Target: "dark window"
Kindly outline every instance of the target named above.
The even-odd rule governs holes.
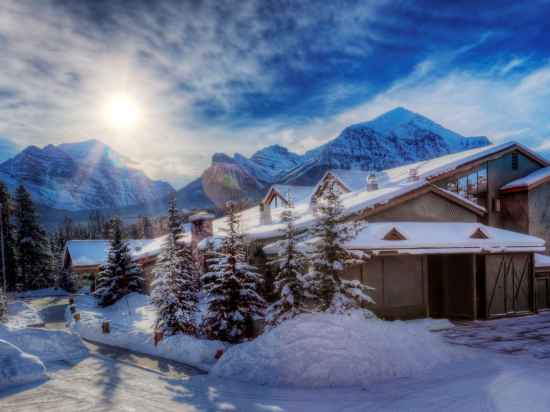
[[[518,170],[519,165],[519,161],[518,154],[516,153],[512,153],[512,170]]]

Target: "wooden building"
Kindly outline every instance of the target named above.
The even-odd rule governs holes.
[[[375,288],[374,297],[377,303],[373,308],[381,316],[388,318],[444,317],[474,319],[533,312],[549,305],[549,276],[542,275],[534,255],[546,251],[545,241],[550,240],[550,216],[546,217],[547,204],[550,200],[550,178],[546,177],[548,162],[520,144],[510,142],[453,154],[430,160],[374,173],[328,171],[307,197],[295,205],[297,229],[306,231],[316,220],[315,205],[326,187],[335,181],[340,188],[346,219],[367,222],[367,229],[350,248],[358,248],[370,254],[371,258],[361,265],[349,268],[345,276],[359,280]],[[255,245],[270,253],[270,246],[281,234],[280,208],[271,207],[267,197],[260,206],[242,212],[242,230]],[[511,190],[508,185],[526,178],[530,184],[524,190]],[[225,227],[222,218],[214,221],[214,235]]]

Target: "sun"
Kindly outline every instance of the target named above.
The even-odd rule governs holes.
[[[134,129],[139,123],[141,119],[141,111],[139,106],[135,99],[128,95],[120,93],[122,94],[115,94],[109,97],[104,107],[104,115],[109,125],[117,129],[126,130]]]

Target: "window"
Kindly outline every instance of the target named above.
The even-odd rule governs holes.
[[[518,170],[519,166],[519,161],[518,154],[514,152],[511,157],[512,165],[512,170]]]
[[[457,180],[452,180],[445,183],[444,187],[448,190],[456,193],[463,197],[475,202],[482,206],[486,207],[486,197],[488,176],[487,163],[483,164],[466,175],[455,178]]]

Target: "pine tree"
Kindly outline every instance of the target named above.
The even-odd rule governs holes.
[[[146,239],[150,239],[154,238],[154,233],[153,226],[151,220],[148,216],[142,216],[141,219],[141,238]]]
[[[0,323],[6,322],[8,313],[7,312],[7,298],[5,294],[4,293],[2,288],[0,288]]]
[[[368,304],[373,302],[367,293],[371,288],[357,281],[348,281],[341,278],[342,273],[347,265],[361,263],[361,256],[346,249],[343,244],[353,239],[361,228],[361,225],[355,222],[343,222],[343,207],[333,184],[329,184],[325,195],[318,205],[318,219],[315,225],[310,229],[309,234],[312,239],[308,256],[311,266],[310,270],[304,277],[306,297],[315,304],[317,310],[335,312],[341,312],[355,308],[365,308]]]
[[[170,335],[180,332],[191,334],[196,334],[197,330],[195,323],[195,317],[197,309],[198,293],[198,274],[190,245],[181,241],[182,233],[180,217],[176,208],[175,196],[170,199],[169,212],[169,232],[165,243],[153,271],[154,278],[151,295],[153,304],[158,308],[159,316],[157,320],[157,328],[165,335]]]
[[[201,279],[204,290],[207,295],[208,309],[203,322],[203,330],[209,338],[216,339],[233,343],[237,343],[254,336],[254,320],[263,318],[265,302],[258,292],[262,280],[255,267],[247,263],[243,236],[238,231],[240,219],[235,203],[229,203],[227,213],[227,230],[219,248],[215,253],[215,257],[210,260],[210,271],[204,274]]]
[[[133,261],[131,255],[127,242],[122,238],[121,225],[120,219],[116,218],[111,222],[112,234],[112,238],[108,255],[107,263],[103,266],[101,271],[97,276],[96,288],[94,295],[98,300],[100,306],[110,306],[124,296],[132,292],[144,292],[143,270]]]
[[[303,295],[303,276],[306,264],[306,259],[303,253],[298,250],[297,243],[297,231],[295,225],[296,218],[293,212],[293,205],[291,199],[285,209],[281,214],[281,221],[286,225],[282,232],[283,236],[282,240],[278,241],[276,246],[279,249],[278,256],[270,262],[274,266],[279,270],[275,279],[275,291],[278,298],[268,309],[266,319],[268,325],[272,327],[277,325],[284,321],[292,318],[305,311]]]
[[[47,235],[38,222],[38,218],[30,195],[23,186],[19,186],[16,191],[16,209],[15,213],[17,236],[16,243],[18,264],[22,278],[19,282],[22,283],[25,289],[35,289],[53,286],[54,281],[52,271],[52,263],[53,259]]]
[[[12,222],[13,206],[10,194],[3,182],[0,182],[0,197],[2,220],[2,226],[3,232],[6,273],[7,287],[8,290],[14,290],[17,282],[17,271],[16,248],[16,243],[14,233],[14,227]]]

